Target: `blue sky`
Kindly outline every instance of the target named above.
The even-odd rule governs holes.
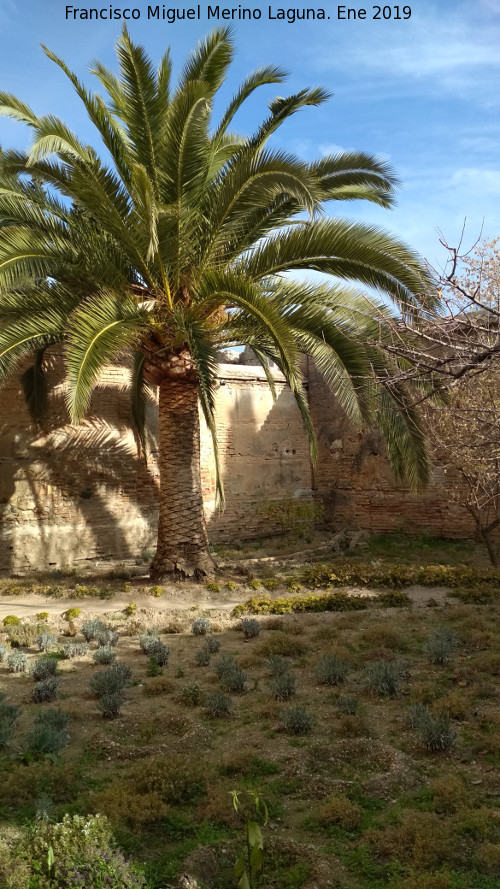
[[[263,88],[237,122],[239,131],[246,132],[265,116],[266,103],[278,93],[292,92],[305,86],[325,85],[335,96],[320,109],[305,109],[280,130],[278,144],[309,160],[339,148],[363,150],[382,156],[391,163],[402,182],[396,209],[388,211],[360,203],[343,205],[343,215],[377,223],[404,239],[436,266],[444,259],[436,231],[440,230],[450,243],[456,243],[466,216],[466,243],[473,243],[483,227],[483,237],[500,236],[500,0],[413,0],[409,20],[373,20],[374,7],[365,3],[366,19],[338,20],[338,4],[324,1],[329,20],[290,23],[268,19],[269,3],[242,0],[242,7],[261,10],[261,20],[233,22],[237,53],[226,88],[227,99],[247,73],[261,64],[277,63],[291,72],[286,86]],[[121,22],[65,20],[66,3],[61,0],[0,0],[0,89],[16,94],[40,113],[58,114],[89,142],[94,136],[63,73],[44,56],[39,44],[43,42],[62,57],[81,77],[93,80],[85,71],[94,58],[114,66],[114,44],[120,30]],[[142,18],[129,24],[132,38],[145,45],[155,61],[170,44],[177,69],[197,40],[218,22],[207,20],[207,3],[201,3],[201,20],[169,23],[147,19],[148,3],[137,0],[117,0],[113,8],[138,8]],[[29,131],[20,125],[0,117],[0,145],[28,147]],[[87,6],[109,9],[109,0],[92,1]],[[344,6],[359,9],[363,5],[352,0]],[[271,4],[272,14],[276,15],[279,4]]]

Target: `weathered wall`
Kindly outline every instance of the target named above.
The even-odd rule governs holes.
[[[156,404],[153,398],[147,408],[148,464],[138,458],[130,421],[127,387],[130,369],[119,364],[107,370],[93,396],[91,410],[94,423],[75,429],[65,424],[64,392],[60,376],[61,363],[54,358],[50,372],[50,420],[42,434],[31,425],[20,385],[13,381],[3,389],[0,428],[0,569],[13,570],[31,566],[71,565],[75,561],[108,557],[127,558],[153,547],[155,540],[158,489]],[[227,506],[221,515],[215,503],[215,477],[210,436],[203,422],[201,430],[202,478],[209,534],[213,541],[252,537],[273,530],[261,514],[264,500],[288,495],[311,497],[311,476],[306,438],[291,394],[280,373],[276,372],[277,399],[274,403],[262,369],[221,364],[217,403],[217,426]]]
[[[310,406],[318,436],[319,458],[313,470],[310,465],[307,440],[294,399],[280,372],[273,371],[278,395],[274,403],[261,367],[220,364],[216,405],[217,427],[227,506],[222,514],[215,505],[215,478],[210,437],[203,423],[201,429],[202,480],[209,535],[213,542],[243,539],[275,531],[263,514],[266,501],[288,496],[320,500],[325,504],[324,522],[333,529],[345,527],[382,531],[403,530],[411,534],[426,532],[447,537],[468,538],[475,534],[467,513],[443,496],[440,467],[436,467],[433,485],[421,496],[394,482],[379,435],[353,429],[312,364],[306,362]],[[139,459],[130,423],[128,392],[129,368],[118,363],[107,370],[92,398],[92,423],[76,428],[67,426],[60,361],[54,356],[50,370],[50,421],[41,433],[31,425],[20,385],[13,381],[3,389],[0,428],[0,570],[70,565],[77,560],[132,557],[154,546],[157,517],[158,472],[157,463],[157,413],[154,393],[147,408],[148,462]]]
[[[475,533],[473,522],[466,511],[446,498],[442,491],[446,486],[446,479],[440,466],[434,466],[433,479],[427,491],[419,494],[412,493],[406,486],[395,483],[380,434],[375,432],[365,433],[353,427],[311,363],[309,367],[309,393],[310,407],[318,437],[318,460],[314,470],[314,487],[325,506],[324,520],[335,530],[345,527],[366,529],[372,532],[387,532],[399,530],[409,534],[428,534],[450,538],[472,538]]]

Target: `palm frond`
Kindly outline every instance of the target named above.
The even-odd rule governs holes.
[[[80,422],[88,409],[92,390],[104,366],[112,361],[119,352],[135,343],[145,326],[146,319],[132,299],[125,300],[121,294],[103,291],[90,298],[80,306],[70,320],[65,346],[65,356],[67,369],[68,387],[66,399],[72,422]]]

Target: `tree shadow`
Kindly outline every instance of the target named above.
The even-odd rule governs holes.
[[[77,561],[92,558],[129,558],[136,555],[141,537],[146,547],[151,546],[152,530],[157,520],[158,478],[154,460],[148,464],[139,456],[134,435],[127,386],[127,368],[115,365],[94,392],[90,412],[91,419],[76,427],[69,424],[64,397],[63,366],[56,356],[51,356],[48,366],[49,400],[47,416],[40,427],[33,423],[26,408],[21,387],[15,380],[3,389],[4,408],[0,422],[0,570],[9,571],[24,567],[58,566],[64,567]],[[146,405],[148,449],[154,457],[158,448],[156,400],[152,391]]]

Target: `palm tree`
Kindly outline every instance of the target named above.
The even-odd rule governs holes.
[[[67,381],[67,406],[73,424],[83,419],[102,367],[127,349],[132,354],[132,400],[135,422],[143,430],[143,398],[148,383],[159,387],[160,512],[157,551],[151,567],[151,576],[206,577],[214,571],[204,522],[199,463],[199,404],[213,437],[215,453],[214,393],[220,349],[250,344],[265,371],[272,359],[286,376],[308,431],[314,459],[315,442],[300,366],[301,353],[310,354],[352,420],[379,427],[384,433],[394,471],[416,487],[426,482],[429,470],[424,436],[409,386],[398,380],[399,367],[378,347],[390,318],[388,299],[409,316],[432,305],[426,274],[415,253],[380,229],[323,215],[325,201],[363,199],[390,207],[397,181],[387,165],[364,153],[343,152],[309,164],[268,144],[271,137],[288,118],[304,106],[322,104],[328,96],[323,89],[307,89],[270,103],[267,117],[252,136],[235,136],[230,129],[237,112],[256,88],[283,82],[284,72],[274,66],[259,68],[244,81],[218,122],[213,121],[213,106],[234,52],[228,29],[210,33],[189,57],[175,90],[171,86],[171,60],[167,51],[156,71],[143,48],[134,44],[125,29],[117,45],[119,76],[97,62],[92,69],[106,96],[90,92],[60,58],[43,48],[71,81],[104,145],[103,159],[54,115],[40,117],[15,96],[0,93],[0,111],[29,125],[35,135],[29,152],[5,151],[0,160],[0,379],[7,377],[29,353],[35,360],[25,379],[34,411],[39,410],[43,397],[43,354],[52,344],[63,343]],[[313,270],[331,277],[301,283],[286,275],[295,270]],[[381,294],[378,306],[344,281],[376,288]]]

